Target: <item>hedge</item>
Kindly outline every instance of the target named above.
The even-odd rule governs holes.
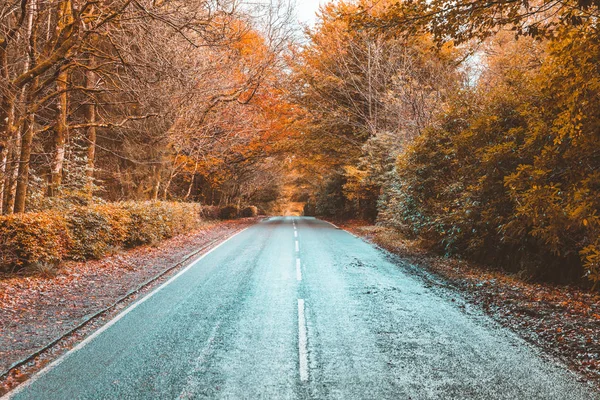
[[[111,204],[87,207],[77,207],[72,212],[65,216],[72,239],[72,245],[69,252],[69,256],[74,260],[96,259],[100,258],[110,252],[111,249],[117,249],[122,247],[129,234],[131,217],[129,213],[120,206]]]
[[[257,217],[258,215],[258,208],[255,206],[247,206],[249,207],[245,207],[241,212],[241,216],[245,218]]]
[[[59,214],[51,212],[43,212],[41,213],[19,214],[2,217],[0,221],[0,270],[11,272],[28,267],[56,267],[68,254],[72,241],[65,218]]]
[[[133,247],[146,244],[153,244],[165,239],[184,233],[198,226],[202,220],[201,215],[201,211],[202,207],[198,204],[192,203],[182,203],[148,202],[143,203],[135,202],[128,202],[121,205],[129,213],[131,220],[129,226],[126,242],[126,247]]]
[[[234,205],[230,205],[223,207],[220,211],[220,218],[224,220],[226,220],[238,218],[240,212],[238,207]]]
[[[67,213],[60,213],[49,211],[34,213],[18,214],[0,217],[0,271],[14,272],[28,268],[53,268],[66,259],[79,260],[98,259],[115,250],[156,243],[160,241],[196,229],[204,220],[211,219],[221,211],[194,203],[156,202],[126,202],[96,205],[85,207],[75,207]]]

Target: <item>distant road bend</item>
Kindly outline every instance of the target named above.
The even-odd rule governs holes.
[[[12,393],[6,398],[23,399],[189,399],[201,398],[261,399],[593,399],[599,396],[562,367],[546,360],[517,336],[475,311],[466,311],[440,289],[433,288],[389,260],[384,253],[365,242],[325,222],[311,218],[284,217],[268,219],[232,237],[145,298],[134,304],[87,340]]]

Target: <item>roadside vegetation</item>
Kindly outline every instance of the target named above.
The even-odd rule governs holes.
[[[98,259],[122,249],[157,243],[162,240],[197,229],[206,219],[214,219],[215,210],[209,208],[203,209],[199,204],[190,203],[146,202],[148,203],[131,202],[99,205],[88,207],[74,207],[61,213],[56,210],[7,216],[0,218],[0,254],[2,254],[0,269],[6,272],[14,272],[25,270],[52,273],[64,259],[80,260]]]
[[[105,202],[154,201],[186,201],[219,206],[252,204],[267,210],[280,202],[284,176],[276,144],[284,130],[273,127],[279,123],[277,110],[282,94],[278,84],[283,58],[293,31],[291,9],[285,2],[275,1],[244,5],[237,1],[129,1],[90,2],[75,0],[11,0],[0,3],[0,212],[5,215],[54,210],[62,213],[70,207],[91,206]]]
[[[284,203],[285,178],[278,143],[286,132],[280,120],[281,89],[279,83],[284,54],[294,32],[291,7],[281,0],[245,5],[237,1],[129,1],[90,2],[74,0],[9,0],[0,3],[0,215],[0,273],[31,272],[54,273],[62,261],[98,259],[123,249],[155,243],[194,230],[208,220],[248,217],[275,210]]]
[[[299,124],[305,135],[301,142],[312,150],[297,165],[305,175],[306,213],[338,219],[362,218],[388,226],[410,238],[421,238],[423,245],[442,254],[463,257],[491,267],[500,267],[525,279],[584,284],[595,288],[600,280],[600,78],[599,7],[598,2],[502,1],[489,4],[485,1],[455,2],[442,0],[429,2],[361,1],[341,1],[324,7],[318,25],[307,33],[310,39],[294,61],[294,79],[300,83],[297,102],[306,114]]]

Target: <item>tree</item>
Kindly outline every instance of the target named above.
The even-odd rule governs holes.
[[[308,32],[309,44],[299,51],[295,60],[293,78],[297,83],[297,101],[306,111],[301,129],[305,136],[301,139],[303,149],[315,142],[312,153],[312,164],[321,166],[321,177],[333,170],[337,174],[347,175],[345,189],[347,198],[357,202],[356,208],[371,217],[376,214],[376,206],[383,179],[371,166],[386,163],[385,170],[393,169],[393,157],[389,157],[418,135],[429,123],[443,99],[457,82],[456,66],[459,53],[451,44],[437,49],[428,33],[408,38],[394,38],[375,32],[353,30],[351,17],[368,4],[364,1],[330,4],[322,8],[320,22],[315,30]],[[377,13],[384,5],[380,5],[373,13]]]
[[[600,2],[596,0],[544,0],[531,2],[527,0],[501,0],[492,2],[485,0],[458,1],[442,0],[425,1],[415,0],[388,3],[380,13],[374,14],[370,11],[382,5],[378,2],[369,2],[361,5],[359,12],[353,15],[354,26],[358,29],[373,29],[391,34],[410,35],[420,32],[432,33],[440,44],[449,40],[462,43],[476,38],[483,39],[493,36],[498,31],[508,28],[517,34],[535,37],[551,37],[558,33],[562,25],[576,27],[587,23],[595,24],[600,14]]]
[[[242,109],[249,105],[272,74],[290,33],[289,23],[290,13],[284,2],[272,1],[244,8],[235,0],[214,2],[206,0],[136,1],[123,0],[108,2],[23,0],[3,3],[0,8],[0,70],[4,79],[0,82],[0,166],[2,173],[0,188],[4,213],[22,212],[28,209],[51,207],[63,201],[90,202],[98,195],[106,199],[166,197],[181,166],[174,146],[179,135],[207,132],[221,123],[218,112],[220,108],[234,102]],[[191,148],[188,156],[204,157],[212,151],[229,151],[232,146],[215,146],[207,136],[208,145]],[[247,132],[248,144],[256,131]]]

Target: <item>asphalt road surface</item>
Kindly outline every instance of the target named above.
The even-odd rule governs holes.
[[[89,339],[11,394],[13,399],[175,399],[210,398],[243,399],[591,399],[599,397],[563,368],[547,360],[518,337],[475,311],[467,311],[442,290],[429,285],[389,259],[385,253],[346,232],[316,219],[284,217],[266,220],[233,237],[147,297],[133,305]]]

